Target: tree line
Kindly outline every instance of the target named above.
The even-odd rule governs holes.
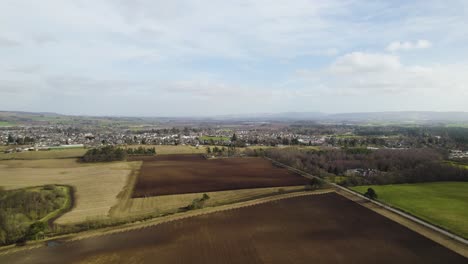
[[[139,147],[137,148],[129,148],[125,149],[120,147],[110,146],[106,146],[99,148],[95,148],[88,150],[85,154],[81,159],[82,162],[102,162],[121,161],[126,159],[130,155],[156,155],[156,150],[154,147],[150,148]]]

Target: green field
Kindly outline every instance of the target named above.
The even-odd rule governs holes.
[[[338,184],[346,180],[348,178],[345,176],[327,176],[326,175],[325,180],[329,182]]]
[[[44,151],[30,151],[10,153],[0,153],[0,160],[23,159],[23,160],[46,159],[74,158],[81,157],[88,151],[84,148],[70,148],[68,149],[55,149]]]
[[[15,124],[8,122],[4,121],[0,121],[0,127],[5,126],[12,126]]]
[[[211,140],[216,141],[227,141],[231,139],[229,137],[217,136],[203,136],[198,138],[200,139],[198,140],[207,140],[207,141]]]
[[[434,183],[406,184],[361,186],[350,188],[361,193],[365,193],[367,188],[372,187],[376,192],[378,196],[378,200],[395,207],[459,235],[468,239],[468,182],[438,182]]]

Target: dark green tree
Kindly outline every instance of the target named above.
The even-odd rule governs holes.
[[[373,200],[376,199],[377,199],[378,195],[377,197],[377,194],[374,189],[370,188],[368,188],[367,192],[363,195],[366,197]]]

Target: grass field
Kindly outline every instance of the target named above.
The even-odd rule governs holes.
[[[7,126],[14,126],[14,124],[13,123],[4,121],[0,121],[0,127]]]
[[[468,239],[468,182],[439,182],[437,183],[405,184],[373,186],[363,186],[353,187],[352,189],[362,193],[366,192],[367,188],[372,187],[376,192],[379,200],[398,208],[420,218],[464,237]]]
[[[210,141],[208,140],[219,141],[227,141],[231,139],[229,137],[215,136],[203,136],[198,139],[203,140],[205,140]]]
[[[196,147],[188,145],[128,145],[127,148],[136,148],[141,147],[150,148],[155,147],[157,156],[158,155],[179,154],[201,154],[206,153],[206,149],[202,146]]]
[[[197,147],[188,145],[129,145],[125,147],[132,148],[144,147],[148,148],[155,147],[157,155],[180,154],[205,154],[208,147],[209,148],[213,149],[215,146],[202,145]],[[260,149],[279,148],[283,148],[294,147],[292,146],[283,146],[279,147],[269,146],[250,146],[246,147],[236,147],[237,150],[242,151],[248,148],[251,149]],[[295,146],[298,148],[308,150],[318,150],[321,148],[317,146],[299,146],[301,147]],[[222,148],[223,146],[217,146],[218,148]],[[227,148],[227,146],[223,147]]]
[[[73,186],[76,190],[75,195],[75,207],[70,211],[58,218],[55,222],[61,224],[75,223],[88,220],[97,219],[107,219],[110,208],[118,202],[118,195],[126,184],[131,171],[140,166],[140,162],[121,162],[90,164],[81,164],[72,159],[50,160],[46,159],[44,160],[22,160],[0,161],[0,185],[8,190],[50,184],[57,184]]]
[[[83,148],[72,148],[70,149],[54,149],[46,151],[31,151],[12,153],[0,153],[0,160],[24,159],[24,160],[47,159],[73,158],[81,157],[86,153],[87,149]]]
[[[147,215],[162,214],[166,214],[178,212],[180,208],[187,206],[195,199],[202,197],[203,193],[191,193],[187,194],[168,195],[140,198],[131,198],[123,201],[111,209],[111,217],[118,218],[126,218],[139,217]],[[204,204],[205,207],[216,206],[254,199],[261,197],[270,196],[287,192],[295,192],[304,190],[304,186],[291,186],[287,187],[281,187],[259,188],[211,192],[206,192],[210,198]]]

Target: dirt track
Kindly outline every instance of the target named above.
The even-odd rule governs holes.
[[[143,164],[140,170],[132,197],[143,197],[173,194],[195,193],[226,190],[244,189],[253,188],[286,186],[305,185],[308,180],[285,169],[272,166],[270,161],[259,158],[242,158],[214,159],[206,160],[200,155],[164,155],[152,157],[141,157]]]
[[[1,263],[120,263],[304,263],[466,263],[466,259],[406,228],[337,194],[323,194],[290,198],[244,208],[231,210],[164,223],[156,226],[134,231],[101,236],[67,243],[51,248],[41,248],[0,257]]]

